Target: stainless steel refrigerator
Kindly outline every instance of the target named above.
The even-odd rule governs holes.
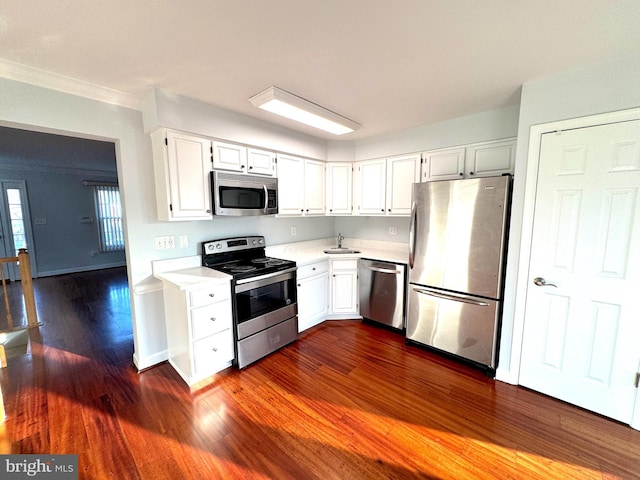
[[[486,367],[491,374],[495,373],[500,322],[511,184],[511,176],[505,176],[420,183],[413,185],[413,200],[409,241],[409,267],[408,310],[406,333],[407,340],[438,349]]]

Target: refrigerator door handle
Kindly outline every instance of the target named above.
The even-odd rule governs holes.
[[[411,208],[411,217],[409,233],[409,267],[412,268],[414,267],[415,253],[415,229],[417,210],[417,203],[414,201]]]
[[[489,306],[489,304],[485,302],[477,300],[472,299],[464,296],[460,296],[453,294],[448,294],[441,292],[425,288],[413,288],[414,291],[420,294],[432,296],[448,300],[466,303],[479,306]]]

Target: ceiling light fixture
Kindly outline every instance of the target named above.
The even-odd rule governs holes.
[[[352,132],[357,129],[360,125],[355,122],[322,107],[314,103],[274,86],[273,86],[249,98],[250,102],[255,106],[313,127],[321,129],[336,135],[340,135]]]

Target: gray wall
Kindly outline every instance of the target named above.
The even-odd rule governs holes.
[[[34,244],[29,247],[29,252],[35,260],[36,276],[44,276],[125,265],[125,251],[100,253],[98,225],[95,221],[95,209],[93,197],[93,189],[82,184],[83,180],[117,182],[115,150],[115,144],[30,131],[0,127],[0,180],[20,180],[25,181],[30,213]],[[80,223],[82,217],[94,218],[94,223]],[[37,224],[32,219],[39,219]]]

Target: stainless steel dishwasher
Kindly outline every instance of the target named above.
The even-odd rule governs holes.
[[[406,266],[402,264],[396,264],[382,261],[366,259],[360,259],[359,270],[359,289],[360,313],[363,318],[370,320],[401,330],[405,330],[405,300],[406,278]]]

